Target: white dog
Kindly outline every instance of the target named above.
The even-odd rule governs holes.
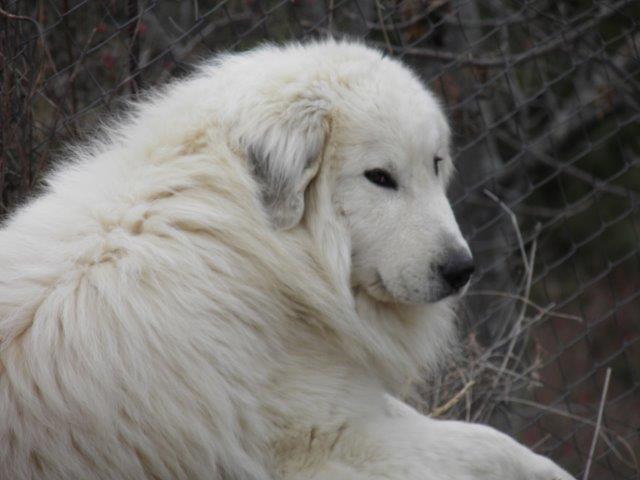
[[[454,328],[451,306],[473,272],[472,258],[444,193],[452,170],[447,122],[432,94],[400,63],[362,45],[329,41],[300,46],[264,47],[244,54],[223,56],[143,102],[92,145],[78,150],[49,179],[46,192],[17,211],[0,232],[0,479],[381,479],[408,480],[571,479],[561,468],[489,427],[426,418],[392,396],[450,349]]]

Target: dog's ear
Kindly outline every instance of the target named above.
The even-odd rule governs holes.
[[[302,94],[279,108],[274,108],[262,118],[256,119],[252,122],[255,127],[252,132],[246,132],[243,139],[252,173],[260,187],[261,199],[270,217],[272,224],[279,229],[290,229],[299,223],[304,213],[304,196],[306,188],[319,170],[321,159],[329,129],[329,110],[325,101]]]

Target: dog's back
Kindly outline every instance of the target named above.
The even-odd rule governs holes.
[[[229,464],[241,478],[265,478],[261,443],[264,434],[255,393],[265,381],[262,369],[246,369],[246,365],[268,363],[270,344],[258,325],[270,310],[265,298],[255,298],[251,306],[237,301],[251,295],[252,281],[246,255],[258,239],[237,232],[252,229],[260,219],[236,158],[222,147],[205,155],[186,141],[169,150],[148,151],[143,159],[135,144],[113,145],[80,153],[51,177],[45,193],[19,210],[0,231],[0,437],[0,479],[47,478],[218,478]]]

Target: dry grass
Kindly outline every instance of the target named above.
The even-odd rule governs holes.
[[[588,480],[598,438],[625,465],[640,478],[640,469],[634,449],[621,434],[604,426],[602,421],[606,405],[611,369],[607,369],[596,421],[561,408],[551,407],[534,400],[536,391],[544,387],[543,368],[545,364],[545,350],[539,343],[536,333],[536,327],[553,318],[573,322],[583,322],[582,318],[554,310],[554,304],[539,305],[531,299],[531,287],[535,266],[537,242],[534,237],[528,250],[525,248],[517,219],[514,213],[494,195],[487,191],[488,196],[508,214],[518,240],[524,274],[517,291],[470,290],[469,296],[480,296],[512,304],[505,311],[512,312],[512,317],[504,319],[503,326],[488,344],[479,341],[474,330],[469,329],[455,358],[441,374],[429,380],[412,401],[418,408],[433,417],[461,419],[501,426],[500,419],[524,408],[531,409],[525,417],[530,419],[537,414],[571,421],[571,429],[575,424],[587,426],[593,431],[591,445],[585,464],[575,466],[583,471],[582,480]],[[528,446],[543,453],[552,453],[544,447],[553,435],[547,432]],[[512,433],[513,424],[505,427]]]

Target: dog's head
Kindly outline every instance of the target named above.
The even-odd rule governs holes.
[[[453,168],[449,150],[449,127],[438,103],[413,74],[398,62],[360,45],[330,42],[311,46],[267,50],[257,54],[273,58],[265,63],[265,74],[255,86],[259,103],[246,107],[247,118],[240,136],[253,173],[260,186],[262,201],[275,229],[290,229],[300,225],[312,230],[321,243],[336,241],[327,231],[338,229],[343,244],[331,246],[348,258],[336,259],[348,273],[351,286],[382,302],[421,304],[437,302],[463,290],[473,271],[473,260],[468,246],[461,233],[446,195],[446,190]]]

